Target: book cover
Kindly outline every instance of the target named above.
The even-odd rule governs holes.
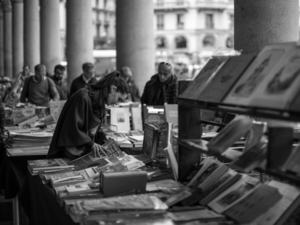
[[[231,169],[230,169],[222,176],[210,187],[205,191],[204,191],[202,196],[200,196],[200,204],[202,205],[206,205],[215,198],[226,190],[233,185],[242,178],[242,175]]]
[[[216,160],[208,160],[208,162],[204,164],[204,165],[199,171],[187,185],[188,187],[193,188],[199,187],[199,185],[203,183],[212,173],[222,165],[222,163]]]
[[[253,222],[257,218],[264,213],[271,207],[277,203],[282,197],[277,188],[270,186],[266,184],[261,184],[255,188],[252,192],[240,201],[224,212],[224,216],[225,215],[232,219],[236,222],[240,224],[248,224]]]
[[[242,179],[241,179],[236,183],[221,194],[209,203],[208,206],[218,213],[222,213],[228,209],[239,201],[253,191],[256,186],[260,184],[259,180],[249,176],[245,175],[244,174]]]
[[[287,51],[295,46],[295,43],[284,43],[280,44],[276,44],[270,45],[265,46],[247,69],[243,74],[223,101],[225,103],[237,105],[249,105],[252,100],[254,95],[256,91],[260,89],[262,83],[272,69],[287,52]]]
[[[90,200],[81,201],[80,203],[82,207],[83,210],[90,211],[105,211],[110,210],[108,211],[114,210],[112,211],[123,210],[150,210],[154,209],[158,210],[160,209],[165,210],[169,207],[166,204],[161,201],[158,197],[149,195],[150,194],[141,194],[137,195],[130,195],[119,197],[113,197],[100,199]]]
[[[229,170],[229,167],[227,165],[223,164],[220,164],[216,169],[211,172],[210,173],[212,174],[207,174],[207,178],[202,182],[198,185],[198,188],[202,188],[200,189],[204,192],[206,191],[218,180]]]
[[[68,165],[68,161],[69,160],[60,158],[57,158],[53,159],[48,159],[32,160],[28,160],[28,165],[34,170],[42,170],[49,169],[60,168],[64,168],[73,167],[72,165]]]
[[[253,54],[244,54],[246,55],[233,56],[229,58],[216,75],[199,96],[199,100],[203,101],[212,102],[220,102],[243,73],[253,60],[256,56]]]
[[[168,162],[170,165],[172,169],[175,181],[177,181],[178,177],[178,163],[173,150],[171,143],[169,143],[167,148],[164,149],[166,153],[168,161]]]
[[[118,132],[123,131],[129,131],[130,129],[130,117],[129,108],[123,107],[113,107],[111,108],[110,109],[110,123],[113,125],[117,126],[117,130]]]
[[[233,161],[230,163],[230,167],[244,173],[249,173],[260,165],[261,165],[264,160],[266,160],[267,156],[267,143],[263,142],[260,142],[244,153],[237,159]]]
[[[161,123],[166,122],[165,119],[165,113],[164,106],[154,106],[146,105],[144,104],[142,109],[143,121],[144,129],[146,123],[151,124],[153,124],[157,126]]]
[[[142,117],[142,110],[140,105],[137,107],[131,107],[131,111],[133,127],[133,130],[143,130]]]
[[[281,59],[268,74],[265,79],[261,81],[260,88],[254,93],[253,99],[250,103],[251,106],[255,106],[272,108],[277,109],[288,109],[296,95],[299,91],[300,81],[300,46],[294,46],[291,50],[286,53]]]
[[[156,154],[156,158],[158,159],[162,159],[166,157],[164,149],[168,147],[168,145],[171,141],[171,134],[172,124],[167,122],[159,124],[158,129],[158,138]]]
[[[254,220],[255,224],[260,225],[268,225],[277,224],[277,222],[282,215],[286,212],[293,203],[298,198],[300,193],[298,188],[295,187],[289,184],[278,181],[273,180],[268,183],[269,186],[276,188],[283,197],[274,205],[268,209],[268,210],[256,219]]]
[[[198,171],[194,171],[187,177],[191,177],[191,179],[187,185],[187,187],[191,187],[196,181],[199,176],[206,170],[208,166],[212,164],[215,160],[214,160],[211,158],[206,158],[198,165],[200,166],[197,166]],[[194,186],[196,186],[195,184]]]
[[[211,151],[220,154],[222,154],[226,149],[230,147],[244,135],[251,127],[252,123],[252,119],[246,116],[237,116],[219,132],[218,135],[213,138],[208,142],[207,146],[210,152]]]
[[[219,57],[212,57],[205,65],[201,70],[198,75],[194,78],[193,82],[191,82],[183,93],[178,96],[181,98],[192,99],[197,100],[199,97],[204,88],[208,83],[216,74],[217,70],[222,66],[229,57],[227,56],[221,56]]]
[[[297,93],[293,100],[291,104],[290,105],[289,110],[295,112],[300,112],[300,90],[298,94]]]
[[[158,128],[155,126],[151,124],[145,124],[144,135],[143,145],[143,149],[142,150],[144,154],[150,157],[152,158],[150,159],[155,159],[156,155],[157,144],[158,138]]]
[[[166,122],[172,123],[171,124],[175,127],[179,126],[178,125],[178,105],[176,104],[166,104],[165,102],[164,107],[165,112],[166,120],[165,118]]]
[[[283,170],[290,173],[295,174],[298,176],[300,176],[300,163],[299,165],[300,159],[300,146],[296,146],[298,147],[293,147],[293,149],[290,155],[287,160],[282,167]]]
[[[96,157],[95,156],[93,152],[92,152],[85,155],[70,162],[69,161],[69,165],[73,165],[75,170],[81,170],[88,167],[95,167],[93,166],[101,167],[106,165],[109,163],[107,159],[103,157],[102,158]]]
[[[212,221],[220,220],[224,219],[224,216],[220,214],[218,214],[210,210],[206,209],[201,209],[203,210],[194,210],[179,212],[170,212],[166,215],[174,221],[177,222],[189,221],[194,220],[207,221],[214,220]]]

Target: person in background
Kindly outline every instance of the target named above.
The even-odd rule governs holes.
[[[16,93],[20,93],[19,94],[23,91],[22,90],[24,83],[25,79],[30,76],[34,75],[34,74],[30,72],[30,66],[28,65],[24,65],[23,68],[22,72],[19,73],[15,82],[15,85],[13,86],[18,86],[17,87]]]
[[[62,79],[63,81],[65,71],[65,67],[59,64],[55,66],[54,71],[54,75],[49,77],[55,82],[56,88],[60,96],[60,99],[58,100],[66,100],[67,98],[67,91],[64,85],[63,84]]]
[[[30,76],[25,79],[23,89],[21,93],[20,102],[24,103],[28,101],[28,102],[37,106],[49,106],[50,99],[51,100],[55,101],[59,100],[59,95],[56,89],[54,82],[50,78],[46,77],[46,66],[42,64],[39,64],[34,67],[35,72],[35,76]]]
[[[126,81],[120,76],[119,72],[115,71],[105,76],[94,84],[89,84],[72,95],[67,101],[63,108],[57,123],[53,136],[48,154],[48,158],[61,158],[66,157],[72,160],[88,153],[92,151],[96,154],[100,149],[99,140],[97,136],[98,132],[97,131],[101,124],[105,121],[106,109],[105,105],[112,105],[125,100],[129,91]]]
[[[173,104],[177,103],[176,97],[177,99],[177,78],[176,76],[172,74],[172,65],[166,62],[161,62],[158,66],[158,73],[152,76],[150,80],[146,83],[143,94],[141,98],[141,102],[142,104],[151,105],[164,105],[164,103]]]
[[[69,97],[71,96],[80,89],[84,87],[86,86],[84,85],[95,83],[97,82],[96,78],[94,76],[95,72],[94,65],[91,63],[87,62],[82,65],[82,67],[83,73],[78,77],[73,80],[71,84],[70,90]]]
[[[131,100],[133,102],[140,102],[140,96],[139,91],[132,77],[132,72],[130,68],[128,67],[122,67],[120,71],[122,78],[124,78],[126,81],[128,85],[129,89],[129,93],[128,100]]]

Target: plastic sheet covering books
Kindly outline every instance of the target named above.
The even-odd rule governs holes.
[[[83,214],[88,214],[88,212],[95,211],[109,211],[114,210],[112,211],[121,210],[165,210],[169,207],[167,205],[163,203],[160,199],[154,196],[148,194],[144,194],[142,195],[132,195],[117,197],[108,198],[93,200],[87,200],[83,201],[76,205],[77,206],[77,210]]]
[[[179,212],[171,212],[167,213],[167,216],[172,219],[172,220],[177,222],[182,221],[201,220],[205,220],[205,221],[209,220],[213,220],[224,219],[224,216],[207,209],[204,209],[200,210],[183,211]]]

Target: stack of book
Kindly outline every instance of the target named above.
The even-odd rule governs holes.
[[[57,159],[48,159],[32,160],[28,160],[27,167],[31,174],[33,175],[37,175],[41,172],[45,173],[58,172],[64,171],[67,170],[72,170],[74,167],[74,165],[69,165],[67,159],[59,158],[55,158]]]
[[[30,133],[10,132],[11,140],[11,146],[7,148],[7,152],[9,156],[16,156],[35,155],[47,155],[52,138],[53,134],[48,132],[38,132]]]

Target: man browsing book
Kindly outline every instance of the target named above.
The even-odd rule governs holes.
[[[158,73],[152,76],[150,80],[146,83],[143,94],[141,98],[141,102],[142,104],[151,105],[164,105],[164,103],[173,104],[177,103],[176,102],[177,94],[177,77],[173,74],[172,73],[172,65],[166,62],[160,62],[158,68]]]

